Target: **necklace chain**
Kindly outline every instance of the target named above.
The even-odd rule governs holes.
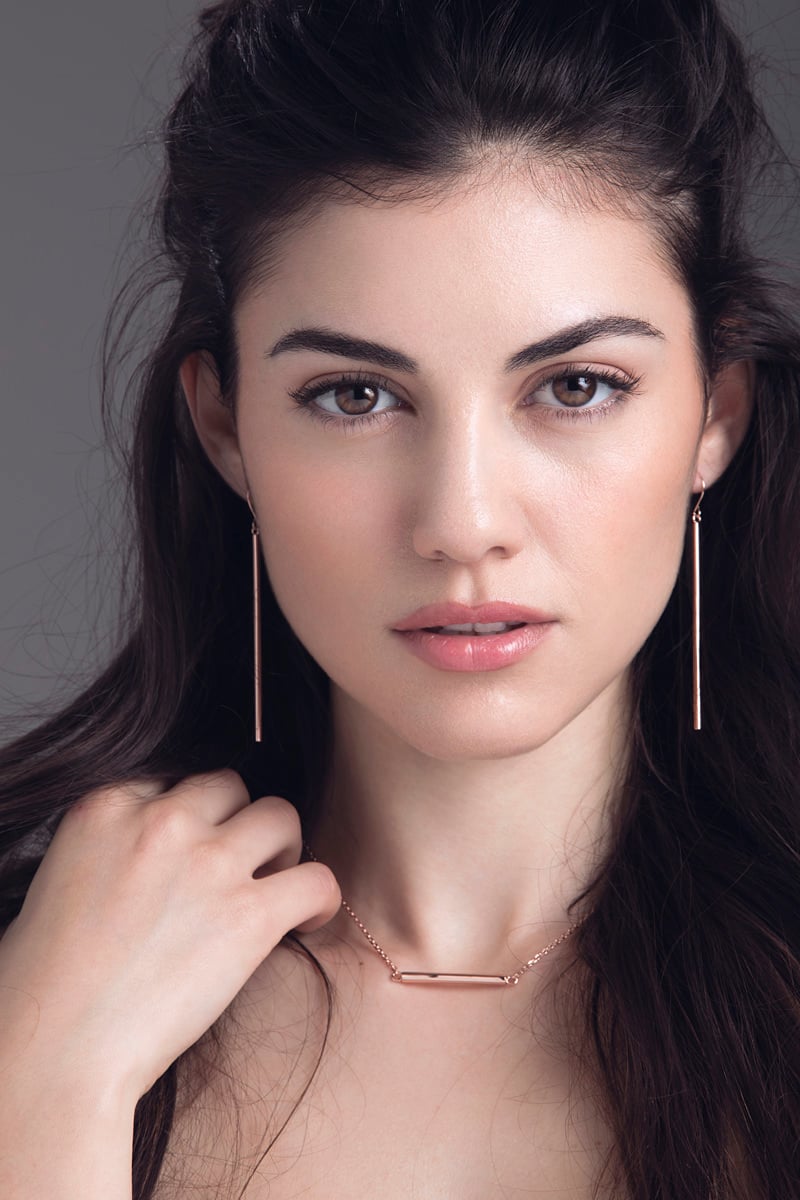
[[[392,981],[410,983],[435,982],[458,983],[488,983],[511,986],[518,984],[521,978],[553,950],[568,939],[582,925],[585,918],[576,922],[511,974],[499,976],[479,975],[456,975],[431,972],[403,972],[378,942],[343,896],[342,907],[350,917],[368,942],[389,967]],[[303,844],[308,857],[314,861],[319,862],[308,844]]]

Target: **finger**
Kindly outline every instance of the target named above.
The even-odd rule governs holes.
[[[328,867],[319,862],[304,862],[276,874],[272,874],[254,883],[262,893],[265,911],[272,926],[276,925],[285,933],[291,930],[310,931],[323,925],[333,918],[341,906],[342,898],[336,879]]]
[[[216,771],[190,776],[178,783],[168,794],[170,798],[185,804],[191,812],[212,825],[221,825],[250,804],[250,795],[240,775],[231,769],[223,768]]]
[[[238,812],[220,827],[220,833],[240,862],[259,878],[296,865],[302,854],[302,832],[299,816],[295,808],[281,796],[267,796],[258,799]]]

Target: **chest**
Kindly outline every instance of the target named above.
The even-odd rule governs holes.
[[[257,1006],[229,1029],[219,1073],[175,1126],[165,1166],[165,1183],[155,1200],[166,1200],[189,1189],[201,1200],[220,1195],[252,1200],[371,1200],[378,1195],[383,1200],[494,1200],[539,1196],[554,1200],[588,1200],[609,1142],[595,1106],[584,1096],[562,1043],[546,1034],[515,995],[513,1005],[496,995],[421,993],[397,985],[338,987],[333,1022],[325,1039],[326,1005],[298,982],[292,1000]]]

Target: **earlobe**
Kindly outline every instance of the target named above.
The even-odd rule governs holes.
[[[232,409],[222,398],[216,366],[210,355],[204,351],[196,351],[186,357],[179,369],[180,382],[198,438],[208,458],[228,485],[244,498],[247,488]]]
[[[701,479],[708,488],[719,479],[727,468],[743,441],[752,418],[755,384],[755,364],[750,360],[742,360],[726,365],[717,375],[712,383],[706,420],[700,440],[693,491],[701,491]]]

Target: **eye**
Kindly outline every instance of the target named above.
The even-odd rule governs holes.
[[[325,421],[338,421],[345,424],[360,424],[386,416],[400,406],[387,381],[375,376],[356,374],[308,385],[289,393],[309,414]],[[384,399],[388,397],[395,402],[387,406]]]
[[[541,381],[530,395],[534,403],[546,407],[554,408],[577,416],[583,410],[608,409],[634,391],[639,381],[612,371],[602,371],[579,368],[563,370]]]

